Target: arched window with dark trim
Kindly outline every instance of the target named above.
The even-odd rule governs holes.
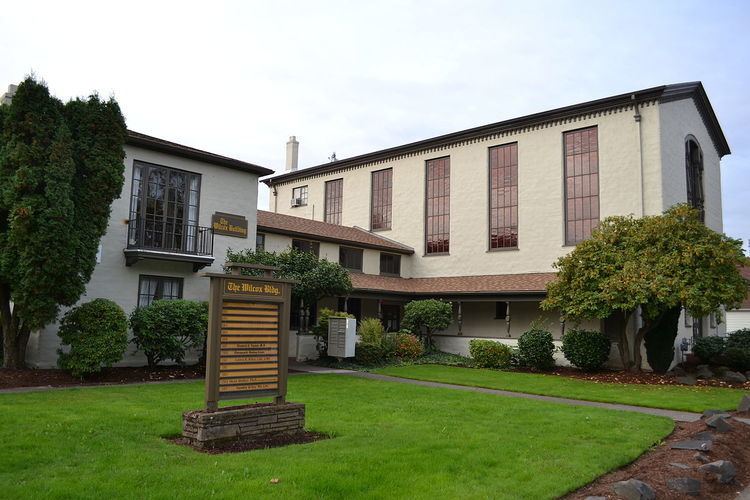
[[[687,186],[687,201],[690,206],[699,210],[701,221],[705,219],[704,197],[703,180],[703,157],[701,149],[696,139],[692,136],[688,136],[685,142],[686,176]]]

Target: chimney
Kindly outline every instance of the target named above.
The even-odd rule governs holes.
[[[296,171],[298,168],[299,144],[300,143],[296,140],[296,136],[290,136],[289,140],[286,144],[286,171]]]
[[[8,89],[6,93],[0,95],[0,105],[5,104],[10,104],[14,95],[15,95],[17,89],[17,85],[10,84],[12,85],[8,85]]]

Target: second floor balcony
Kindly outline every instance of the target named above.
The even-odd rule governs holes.
[[[209,227],[205,227],[194,224],[181,223],[177,221],[164,218],[137,218],[128,220],[127,245],[124,251],[127,266],[131,266],[142,259],[179,261],[191,263],[195,271],[212,264],[214,260],[213,253],[213,230]]]

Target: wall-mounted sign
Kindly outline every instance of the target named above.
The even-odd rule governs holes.
[[[262,278],[239,275],[239,267],[234,267],[231,274],[210,273],[209,323],[207,347],[206,386],[206,405],[209,410],[217,410],[219,400],[228,399],[274,396],[278,402],[283,402],[286,395],[289,309],[292,281],[275,279],[267,275]],[[269,274],[269,269],[257,265]]]
[[[212,215],[212,228],[215,234],[237,237],[244,238],[248,238],[248,220],[243,216],[218,212],[217,212]]]

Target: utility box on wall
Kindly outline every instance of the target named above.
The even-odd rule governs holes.
[[[356,333],[356,319],[352,318],[330,316],[328,322],[328,348],[327,352],[329,356],[341,358],[355,357]]]

